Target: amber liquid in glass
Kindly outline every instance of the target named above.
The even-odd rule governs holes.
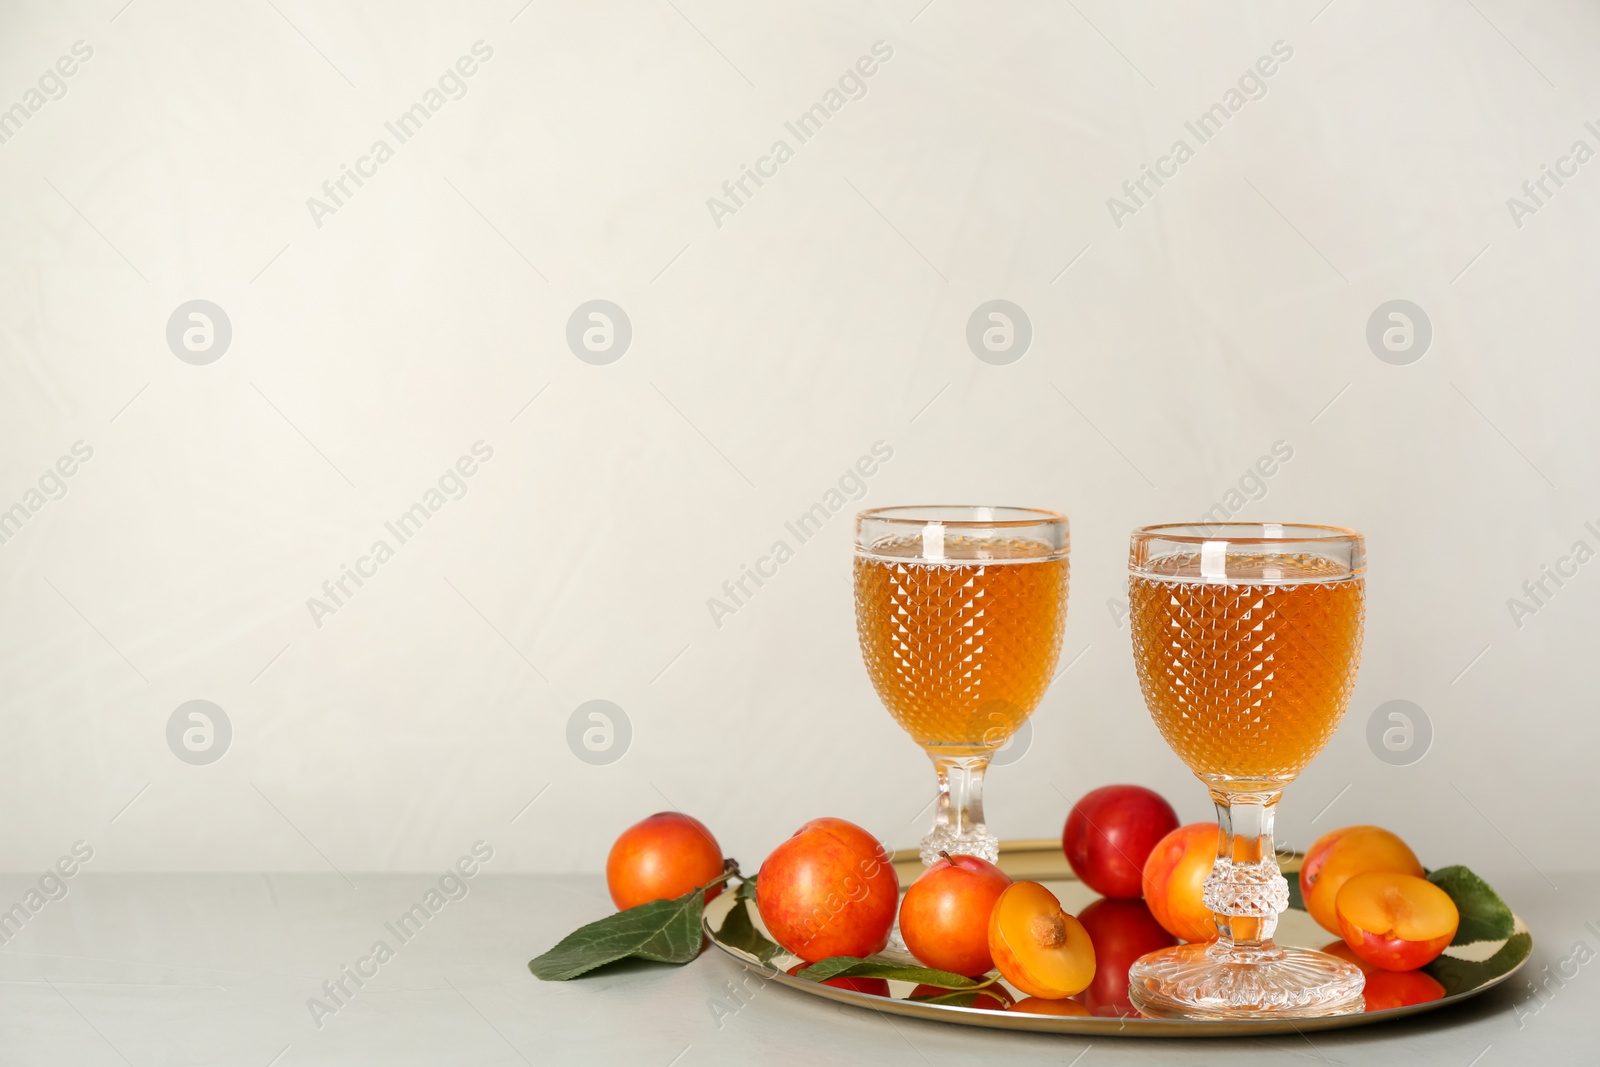
[[[1240,574],[1231,560],[1227,581],[1200,581],[1198,556],[1178,556],[1156,562],[1160,577],[1137,575],[1130,577],[1130,606],[1135,659],[1141,686],[1155,723],[1173,750],[1200,778],[1263,786],[1291,781],[1331,738],[1344,712],[1356,678],[1364,613],[1364,580],[1345,576],[1332,564],[1314,557],[1265,555]]]
[[[877,694],[901,726],[923,747],[934,754],[975,755],[999,749],[1032,712],[1052,680],[1065,626],[1069,567],[1067,559],[1026,560],[1049,552],[1036,542],[950,538],[944,542],[945,561],[918,560],[921,541],[893,541],[873,546],[872,556],[857,555],[854,565],[856,616],[862,654]]]

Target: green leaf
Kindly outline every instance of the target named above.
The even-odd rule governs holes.
[[[913,1005],[949,1005],[955,1008],[977,1008],[979,997],[989,997],[993,995],[996,1003],[1006,1003],[995,994],[995,985],[990,985],[989,989],[980,990],[962,989],[953,989],[946,993],[935,993],[929,997],[906,997]]]
[[[972,979],[946,971],[906,964],[880,957],[862,958],[837,955],[820,961],[801,971],[799,977],[816,983],[835,977],[877,977],[889,980],[910,982],[954,990],[974,989],[983,984]]]
[[[753,877],[741,879],[735,890],[736,899],[743,900],[756,901],[757,878]]]
[[[1502,947],[1487,960],[1476,962],[1462,960],[1445,955],[1437,958],[1421,969],[1443,985],[1447,996],[1468,991],[1509,972],[1529,956],[1532,948],[1532,936],[1524,932],[1512,935]]]
[[[679,898],[649,902],[611,915],[577,929],[548,951],[529,962],[529,970],[543,981],[565,981],[606,965],[629,957],[681,965],[696,959],[702,947],[701,920],[704,908],[704,890],[697,889]]]
[[[1464,866],[1455,865],[1434,871],[1428,875],[1428,880],[1448,894],[1459,911],[1460,921],[1453,946],[1488,940],[1502,940],[1511,936],[1514,929],[1514,916],[1509,908],[1487,883]]]
[[[784,950],[762,934],[755,926],[750,915],[750,904],[739,898],[736,890],[736,900],[715,934],[720,942],[749,954],[765,964]]]
[[[1296,910],[1307,911],[1301,890],[1298,872],[1291,872],[1284,875],[1288,884],[1288,907]]]

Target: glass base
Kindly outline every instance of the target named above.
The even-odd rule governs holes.
[[[1142,1014],[1154,1018],[1231,1019],[1316,1017],[1361,1012],[1364,1007],[1364,974],[1352,964],[1327,954],[1306,949],[1266,946],[1252,958],[1230,963],[1215,944],[1186,944],[1144,955],[1129,970],[1129,997]]]
[[[975,826],[969,826],[965,832],[957,833],[950,825],[937,825],[920,843],[920,858],[925,866],[930,866],[941,858],[941,852],[953,855],[973,855],[994,863],[999,859],[999,841],[981,822]]]

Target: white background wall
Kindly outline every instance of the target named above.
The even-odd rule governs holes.
[[[1465,861],[1484,873],[1590,865],[1597,740],[1593,670],[1600,563],[1590,563],[1518,627],[1506,601],[1580,539],[1600,550],[1593,324],[1600,162],[1585,166],[1518,227],[1505,202],[1600,119],[1600,12],[1581,2],[1194,4],[882,2],[345,4],[104,0],[93,4],[9,3],[0,17],[0,107],[17,103],[78,40],[94,52],[0,149],[0,508],[14,505],[80,439],[94,455],[0,550],[0,865],[36,871],[85,838],[97,869],[361,870],[439,868],[485,837],[501,870],[596,870],[621,827],[670,803],[701,817],[748,867],[809,816],[839,814],[902,846],[923,833],[932,772],[877,703],[855,649],[849,579],[849,511],[894,502],[995,502],[1062,508],[1074,524],[1069,670],[1038,709],[1031,749],[992,780],[990,822],[1005,837],[1057,834],[1072,797],[1107,781],[1147,782],[1201,819],[1205,797],[1149,724],[1116,614],[1130,527],[1204,513],[1280,440],[1294,452],[1241,517],[1348,523],[1370,537],[1369,617],[1361,679],[1344,728],[1287,797],[1281,838],[1302,847],[1324,828],[1372,820],[1402,831],[1431,865]],[[720,628],[705,604],[879,439],[894,450],[867,490]],[[480,439],[494,456],[345,606],[316,625],[306,603]],[[968,315],[994,297],[1022,306],[1035,336],[1019,362],[987,366],[965,344]],[[574,308],[601,297],[626,309],[634,340],[612,365],[582,363],[563,339]],[[1413,700],[1433,723],[1432,751],[1409,767],[1381,762],[1363,733],[1376,707]],[[1410,366],[1380,362],[1364,338],[1374,308],[1403,297],[1426,310],[1434,340]],[[619,762],[591,767],[567,748],[568,716],[592,698],[625,708],[633,740]],[[192,698],[224,708],[234,736],[220,761],[192,767],[168,749],[167,720]],[[232,322],[231,346],[209,366],[180,362],[164,337],[175,307],[213,300]],[[1207,145],[1184,129],[1280,40],[1294,54]],[[783,129],[881,40],[894,54],[808,144]],[[480,39],[494,54],[405,145],[384,130]],[[1198,151],[1148,204],[1116,226],[1106,200],[1181,137]],[[781,137],[795,157],[719,227],[706,202]],[[314,221],[306,201],[383,136],[396,153],[334,213]]]

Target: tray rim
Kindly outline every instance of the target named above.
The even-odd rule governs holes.
[[[999,1010],[898,1000],[807,981],[760,961],[721,941],[711,926],[711,902],[701,920],[702,931],[710,942],[731,959],[769,980],[821,999],[889,1014],[981,1028],[1055,1034],[1179,1038],[1265,1036],[1360,1027],[1392,1021],[1459,1004],[1491,990],[1520,972],[1532,956],[1531,952],[1507,972],[1476,987],[1429,1002],[1372,1012],[1296,1019],[1188,1020],[1092,1016],[1045,1016]],[[1020,855],[1061,851],[1059,841],[1052,839],[1019,839],[1000,843],[1001,854]],[[897,867],[921,862],[917,848],[891,851],[890,859]],[[1289,870],[1298,870],[1301,853],[1279,852],[1280,862]],[[718,909],[722,917],[735,906],[754,906],[729,892],[729,906]],[[1531,933],[1523,920],[1512,911],[1518,930]],[[1052,881],[1078,881],[1070,871]]]

